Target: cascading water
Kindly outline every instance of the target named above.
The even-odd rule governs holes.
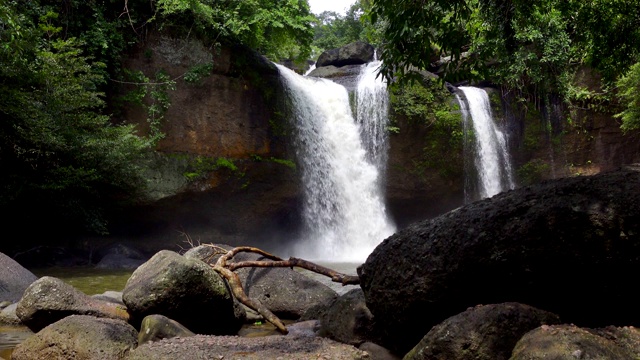
[[[277,65],[285,83],[292,106],[296,123],[295,147],[302,174],[305,199],[303,217],[307,229],[304,239],[300,241],[294,250],[296,256],[320,260],[362,262],[380,242],[394,232],[395,228],[387,217],[384,202],[377,185],[379,173],[375,166],[367,159],[366,152],[361,140],[359,128],[352,116],[347,89],[329,80],[303,77],[283,66]]]
[[[474,198],[487,198],[506,190],[515,188],[509,154],[507,150],[507,144],[505,135],[494,123],[488,95],[483,89],[472,87],[458,87],[464,94],[468,106],[458,97],[462,109],[465,116],[465,125],[471,120],[474,132],[475,153],[474,162],[478,176],[476,196],[465,196],[467,201]]]
[[[388,134],[387,130],[389,107],[389,97],[387,89],[387,84],[382,77],[377,77],[377,73],[382,61],[374,61],[364,65],[359,75],[356,92],[356,119],[360,127],[362,140],[365,147],[368,159],[375,164],[381,174],[384,174],[387,162],[388,146]]]

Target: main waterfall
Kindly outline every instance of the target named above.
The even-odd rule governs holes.
[[[513,179],[510,158],[507,148],[506,138],[504,134],[493,121],[489,98],[485,90],[474,87],[459,87],[466,99],[468,106],[458,97],[464,115],[465,129],[468,128],[469,120],[472,124],[474,137],[474,157],[475,171],[478,177],[477,181],[465,181],[468,187],[475,188],[475,190],[465,189],[465,200],[470,201],[478,198],[485,198],[493,196],[502,191],[515,188],[515,184]]]
[[[375,165],[369,160],[361,138],[360,129],[352,114],[347,90],[342,86],[326,79],[308,78],[299,75],[284,66],[276,65],[285,82],[294,113],[295,124],[295,151],[300,165],[304,196],[303,217],[306,229],[303,239],[298,242],[294,250],[296,256],[319,260],[362,262],[380,242],[395,231],[395,227],[388,218],[378,182],[380,174]]]

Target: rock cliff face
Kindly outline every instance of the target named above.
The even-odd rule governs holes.
[[[153,200],[121,214],[108,241],[136,240],[136,245],[151,251],[164,248],[190,247],[185,241],[201,242],[248,243],[264,246],[266,241],[289,239],[296,233],[299,222],[298,178],[287,142],[287,121],[282,115],[282,92],[278,71],[274,65],[262,57],[243,47],[212,48],[196,40],[180,40],[154,33],[125,63],[126,68],[140,71],[152,80],[160,70],[176,82],[175,89],[166,91],[170,104],[161,123],[161,129],[165,136],[158,143],[152,171],[148,175],[151,182],[150,196]],[[126,106],[123,120],[137,124],[141,132],[150,131],[145,106]],[[212,71],[191,84],[185,80],[194,68],[212,63]],[[147,107],[154,103],[148,96],[143,100]]]

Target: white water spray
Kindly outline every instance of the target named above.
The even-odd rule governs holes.
[[[478,189],[480,198],[487,198],[506,190],[515,188],[510,159],[507,149],[507,144],[505,135],[494,123],[488,95],[483,89],[472,87],[458,87],[464,94],[468,104],[468,110],[461,101],[461,107],[469,113],[473,126],[475,137],[475,164],[479,179]]]
[[[396,231],[387,217],[384,203],[377,185],[379,173],[375,166],[368,161],[360,137],[359,129],[352,116],[347,90],[342,86],[325,79],[305,78],[282,66],[276,65],[286,83],[293,109],[296,123],[296,152],[301,168],[305,199],[303,215],[307,230],[305,237],[294,250],[297,256],[313,259],[336,261],[362,262],[381,241]]]
[[[359,75],[356,93],[356,118],[361,130],[361,137],[367,153],[367,157],[371,162],[375,164],[381,174],[384,174],[387,162],[388,146],[388,133],[389,95],[387,89],[387,84],[382,77],[376,77],[382,61],[375,61],[364,65],[362,70]]]

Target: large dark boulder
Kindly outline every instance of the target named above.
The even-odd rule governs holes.
[[[385,323],[385,342],[397,350],[406,351],[413,347],[428,330],[446,318],[478,304],[512,301],[523,303],[558,314],[565,321],[587,326],[626,325],[640,324],[640,308],[637,303],[635,280],[640,272],[640,166],[630,166],[619,170],[592,176],[559,179],[505,193],[467,205],[438,217],[415,224],[389,237],[375,249],[358,271],[368,307],[378,322]]]
[[[46,327],[17,346],[13,353],[11,358],[16,360],[67,359],[88,359],[118,360],[126,358],[129,351],[136,347],[138,333],[132,326],[122,320],[99,318],[83,315],[72,315]]]
[[[358,41],[357,42],[351,43],[339,48],[328,50],[322,53],[319,57],[316,63],[316,68],[333,65],[338,67],[348,65],[354,65],[363,64],[372,61],[374,58],[374,54],[375,50],[373,46],[364,42]]]
[[[19,301],[27,287],[38,278],[33,273],[26,269],[13,259],[2,253],[0,253],[0,302],[7,301],[12,303]]]
[[[123,294],[123,300],[132,315],[132,322],[138,324],[145,316],[159,314],[175,320],[194,332],[204,334],[235,334],[243,324],[245,315],[244,310],[240,313],[235,305],[234,300],[224,280],[208,264],[196,259],[188,259],[170,250],[163,250],[154,255],[151,259],[135,270],[127,282]]]
[[[421,341],[402,360],[508,360],[511,356],[512,350],[523,335],[532,330],[546,324],[557,324],[561,321],[556,315],[527,305],[516,303],[504,303],[500,304],[479,305],[447,319],[443,322],[433,327]]]
[[[362,344],[367,341],[371,341],[375,342],[378,340],[375,334],[375,328],[373,316],[366,306],[365,302],[364,295],[361,289],[357,288],[350,291],[339,297],[327,310],[320,318],[320,328],[318,332],[320,336],[327,337],[340,342],[357,346]]]

